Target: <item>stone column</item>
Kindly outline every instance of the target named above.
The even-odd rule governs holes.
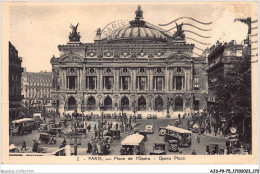
[[[96,69],[97,75],[97,91],[100,91],[100,82],[101,84],[100,79],[100,69],[98,68]]]
[[[168,87],[169,79],[169,72],[168,67],[165,71],[165,90],[168,91],[169,91],[169,85]]]
[[[149,76],[150,84],[150,90],[153,90],[153,69],[151,69],[150,72],[150,78]]]
[[[86,90],[86,72],[85,67],[83,67],[82,72],[82,78],[81,76],[82,82],[82,87],[81,85],[82,89],[82,90]]]
[[[103,89],[103,72],[101,68],[100,70],[100,91],[104,90]]]
[[[133,81],[132,79],[133,85],[133,91],[136,91],[136,81],[137,75],[136,77],[137,73],[137,71],[134,67],[134,69],[132,69],[133,73]]]

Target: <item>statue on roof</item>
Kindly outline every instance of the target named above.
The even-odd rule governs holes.
[[[81,37],[79,33],[78,31],[77,33],[77,30],[79,23],[75,26],[74,26],[71,24],[70,28],[72,29],[72,33],[71,31],[69,37],[70,42],[79,42],[80,41],[80,37]]]
[[[177,31],[174,33],[173,38],[175,40],[184,40],[185,36],[184,31],[182,29],[183,23],[179,25],[175,22],[176,24]]]
[[[143,19],[143,12],[140,5],[138,5],[138,8],[135,13],[136,15],[135,19],[138,20]]]

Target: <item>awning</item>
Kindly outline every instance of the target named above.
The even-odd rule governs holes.
[[[139,134],[134,134],[127,136],[121,143],[121,145],[139,145],[144,138],[144,136]]]

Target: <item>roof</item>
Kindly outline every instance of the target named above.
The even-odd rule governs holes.
[[[174,131],[180,133],[187,133],[191,134],[192,132],[188,130],[176,127],[168,125],[169,126],[165,127],[166,129]]]
[[[25,118],[21,119],[12,121],[12,123],[19,123],[29,121],[35,121],[31,118]]]
[[[144,136],[139,134],[134,134],[127,136],[121,143],[121,145],[139,145],[140,143],[144,138]]]

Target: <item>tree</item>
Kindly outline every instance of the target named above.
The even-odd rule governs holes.
[[[212,89],[216,97],[216,101],[218,109],[218,111],[223,113],[225,115],[229,114],[231,112],[232,108],[234,109],[240,114],[244,117],[247,116],[251,116],[251,65],[250,56],[245,56],[243,57],[239,59],[239,58],[230,65],[228,71],[224,72],[224,76],[220,77],[216,83],[214,85]]]

